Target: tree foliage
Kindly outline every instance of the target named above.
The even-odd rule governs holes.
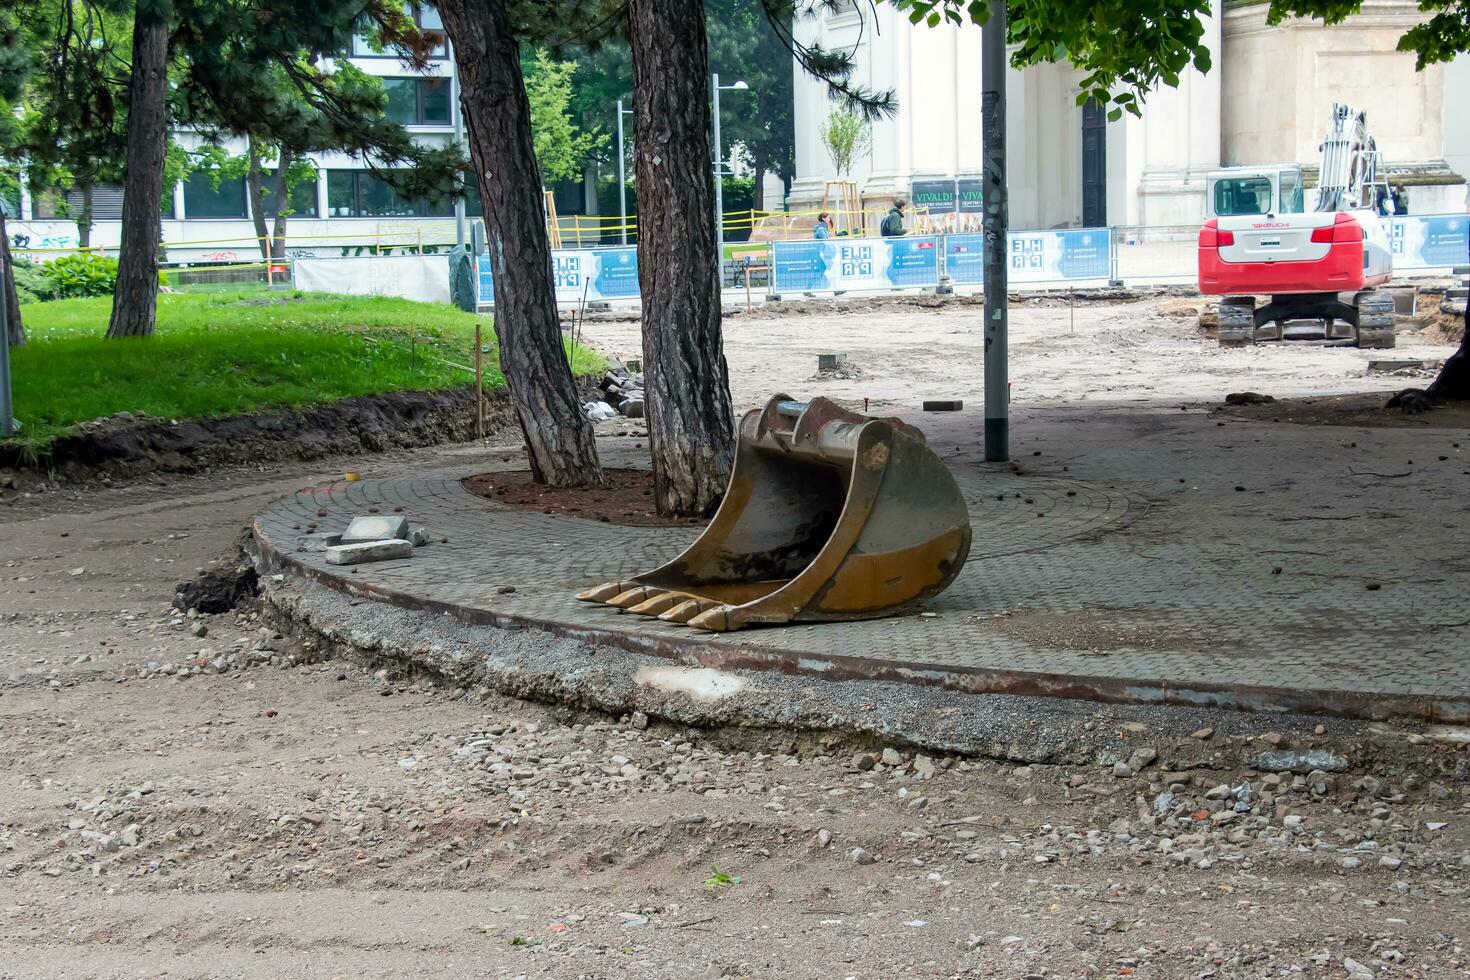
[[[871,149],[871,124],[861,114],[842,105],[831,110],[820,131],[820,138],[830,157],[837,172],[845,177],[850,173],[853,162]]]
[[[1431,64],[1451,61],[1459,54],[1470,51],[1470,0],[1420,0],[1418,7],[1420,12],[1431,15],[1400,37],[1397,47],[1401,51],[1416,54],[1416,67],[1421,70]],[[1271,0],[1266,22],[1273,26],[1292,16],[1318,19],[1329,25],[1337,24],[1359,11],[1363,5],[1362,0]]]
[[[537,162],[544,182],[550,184],[579,177],[588,156],[604,148],[609,142],[605,134],[594,129],[584,130],[575,125],[569,110],[572,98],[573,77],[578,67],[576,62],[555,60],[543,49],[536,49],[525,82],[530,109],[533,140]]]

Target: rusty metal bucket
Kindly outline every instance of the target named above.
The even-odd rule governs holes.
[[[730,631],[746,625],[865,619],[891,615],[944,591],[963,567],[972,540],[967,507],[951,473],[926,444],[922,432],[896,419],[872,419],[846,410],[821,397],[802,404],[780,394],[742,419],[732,479],[717,514],[699,538],[676,559],[651,571],[584,591],[577,598],[711,631]]]

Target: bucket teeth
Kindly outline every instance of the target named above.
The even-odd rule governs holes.
[[[714,632],[723,632],[732,629],[729,616],[730,606],[720,605],[703,612],[689,621],[687,625],[694,628]]]
[[[605,602],[635,587],[637,583],[619,581],[613,581],[585,590],[577,595],[578,600],[589,602]]]
[[[715,604],[703,600],[695,599],[689,599],[662,613],[658,618],[663,621],[677,623],[686,623],[710,608]]]
[[[680,604],[688,601],[692,598],[686,594],[675,592],[664,592],[629,608],[627,612],[647,616],[659,616]]]
[[[625,609],[631,608],[651,599],[656,598],[663,594],[665,590],[644,586],[635,586],[607,600],[606,604],[612,606]]]

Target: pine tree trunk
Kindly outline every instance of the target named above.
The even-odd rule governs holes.
[[[719,276],[715,225],[708,62],[703,4],[698,0],[630,0],[629,9],[635,104],[635,160],[639,221],[638,251],[648,415],[657,508],[662,514],[701,515],[715,508],[728,483],[735,440],[727,367],[722,348]]]
[[[553,486],[599,485],[604,482],[591,424],[584,415],[563,345],[553,285],[549,244],[542,207],[541,181],[533,149],[529,107],[520,66],[518,43],[502,0],[439,0],[438,6],[457,59],[466,135],[483,201],[486,234],[495,292],[494,328],[499,342],[501,367],[512,395],[528,448],[533,478]]]
[[[152,336],[155,324],[161,233],[161,202],[168,125],[166,76],[169,35],[167,17],[169,4],[163,0],[138,4],[135,14],[125,157],[124,194],[118,276],[107,337]]]
[[[276,213],[271,231],[269,260],[284,259],[285,255],[290,190],[286,174],[296,158],[292,152],[283,149],[279,154],[277,167],[274,176],[274,192],[277,203]]]
[[[4,208],[0,206],[0,268],[3,268],[4,286],[4,298],[9,347],[18,347],[25,346],[26,340],[14,278],[12,258]]]
[[[79,237],[79,247],[83,250],[89,249],[91,244],[91,234],[93,223],[93,187],[88,183],[81,188],[82,208],[80,217],[77,222]]]
[[[258,148],[253,137],[248,137],[246,183],[250,201],[251,214],[258,248],[264,260],[268,261],[271,257],[271,242],[267,224],[262,167]],[[278,198],[278,211],[280,206]]]

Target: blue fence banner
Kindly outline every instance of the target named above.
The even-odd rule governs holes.
[[[1042,282],[1109,278],[1111,274],[1111,234],[1107,228],[1056,231],[1016,232],[1007,237],[1008,278],[1011,283]],[[983,282],[984,234],[965,234],[944,236],[945,272],[955,284],[979,284]]]
[[[1397,216],[1391,219],[1390,239],[1395,271],[1402,270],[1459,266],[1470,262],[1470,215],[1453,214],[1449,215],[1429,215]]]
[[[493,282],[489,258],[488,254],[475,255],[478,284],[478,305],[493,305],[494,300]]]
[[[1058,281],[1079,279],[1108,278],[1110,274],[1110,249],[1111,235],[1107,229],[1073,229],[1075,230],[1013,233],[1007,239],[1008,281],[1017,283]]]
[[[584,249],[560,249],[552,251],[552,269],[556,298],[559,303],[579,303],[584,297],[589,301],[639,298],[639,290],[636,246]],[[493,285],[488,256],[477,256],[480,305],[493,305]]]
[[[985,236],[980,234],[945,235],[944,244],[945,272],[955,284],[983,284],[984,256],[984,244]]]
[[[937,286],[939,273],[939,241],[934,235],[891,238],[841,238],[816,241],[772,242],[772,284],[775,292],[799,292],[875,290]]]

